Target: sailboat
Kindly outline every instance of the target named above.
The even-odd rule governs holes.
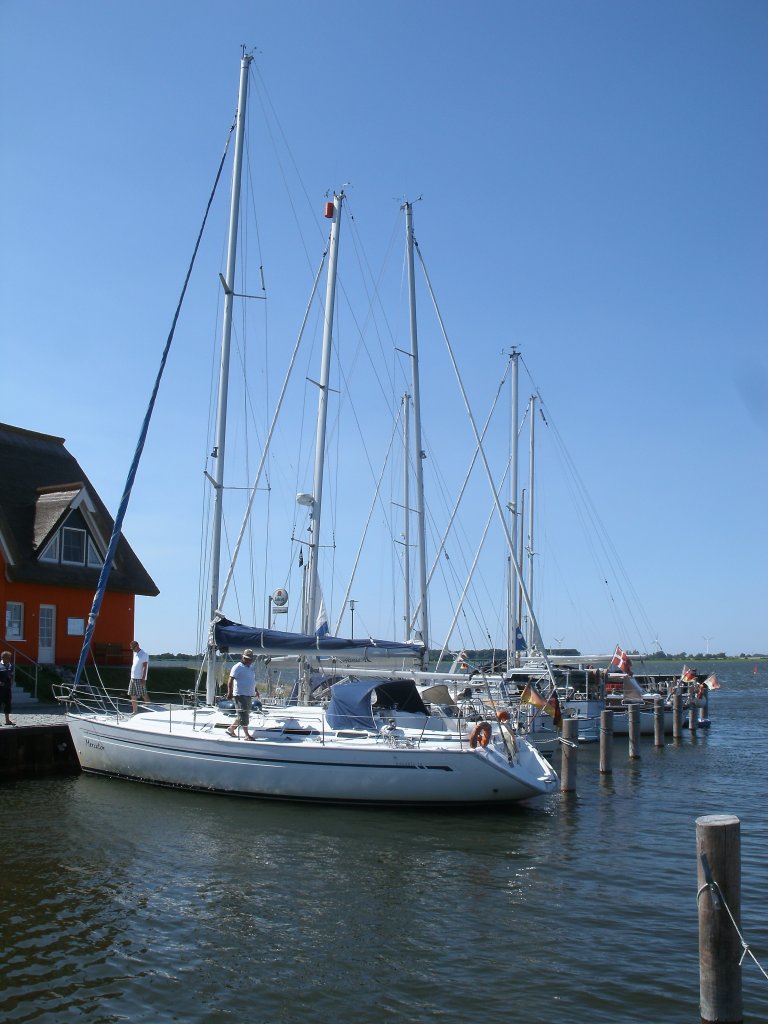
[[[230,578],[221,586],[219,569],[229,353],[236,259],[238,209],[251,55],[243,54],[240,71],[226,276],[217,426],[217,452],[211,561],[210,635],[205,700],[146,706],[131,716],[104,692],[80,681],[111,561],[109,550],[90,615],[74,683],[58,693],[67,706],[67,719],[82,769],[88,772],[197,791],[271,799],[375,805],[485,805],[511,803],[555,792],[559,783],[553,769],[523,737],[477,722],[471,727],[435,714],[419,695],[413,679],[391,680],[387,675],[363,681],[344,681],[343,672],[353,666],[406,668],[423,663],[425,643],[344,638],[313,630],[321,602],[318,578],[326,410],[339,234],[344,193],[336,194],[325,210],[331,224],[313,492],[305,497],[311,520],[307,586],[300,634],[234,623],[219,611]],[[226,654],[239,648],[252,648],[258,656],[298,658],[303,689],[295,706],[256,709],[248,743],[229,734],[234,712],[216,697],[217,670]],[[328,704],[309,704],[312,668],[320,664],[335,671]],[[130,489],[127,485],[112,537],[118,537]]]

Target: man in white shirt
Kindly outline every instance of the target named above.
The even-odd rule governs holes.
[[[139,700],[145,703],[148,701],[146,684],[148,668],[148,654],[143,650],[135,639],[130,645],[133,656],[128,694],[131,699],[133,715],[137,713]]]
[[[255,673],[253,666],[254,653],[252,649],[245,649],[239,662],[232,667],[228,681],[228,699],[234,699],[237,712],[237,720],[227,731],[230,736],[235,737],[240,726],[242,726],[246,740],[254,740],[248,731],[250,709],[253,698],[259,696],[256,686]]]

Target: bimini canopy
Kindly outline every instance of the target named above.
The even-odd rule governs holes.
[[[358,662],[369,662],[384,658],[422,661],[424,653],[424,645],[373,639],[351,639],[328,636],[312,636],[241,625],[219,617],[214,624],[213,633],[214,643],[220,651],[225,652],[233,648],[252,648],[256,654],[266,656],[301,655]]]
[[[377,731],[378,727],[373,715],[373,704],[372,693],[376,691],[376,711],[383,711],[399,709],[411,713],[421,713],[428,717],[429,711],[419,695],[414,682],[409,680],[367,680],[338,683],[331,686],[331,699],[326,714],[329,725],[335,729],[349,729],[353,728]]]

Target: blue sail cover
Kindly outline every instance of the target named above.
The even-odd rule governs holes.
[[[382,657],[422,660],[425,650],[423,645],[372,639],[348,639],[328,635],[312,636],[241,625],[220,617],[214,624],[213,636],[216,647],[223,652],[236,648],[252,648],[254,653],[266,656],[295,655],[310,655],[359,661],[372,661]]]
[[[354,728],[377,731],[378,727],[373,715],[372,704],[372,693],[376,691],[376,712],[384,712],[397,709],[408,712],[421,714],[427,719],[429,710],[421,699],[415,683],[411,680],[389,680],[379,679],[336,683],[331,686],[331,698],[326,714],[329,725],[335,729],[347,729]]]
[[[334,684],[331,688],[331,699],[326,712],[327,723],[334,729],[363,729],[374,732],[378,732],[378,727],[373,717],[371,695],[377,684],[373,681],[354,682]]]

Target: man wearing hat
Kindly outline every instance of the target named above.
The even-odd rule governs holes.
[[[242,726],[246,740],[254,740],[248,731],[249,715],[252,699],[259,696],[256,685],[253,663],[254,654],[252,649],[245,649],[242,654],[241,661],[233,666],[228,681],[228,698],[234,700],[237,711],[237,723],[229,727],[227,731],[230,736],[236,737],[238,727]]]

